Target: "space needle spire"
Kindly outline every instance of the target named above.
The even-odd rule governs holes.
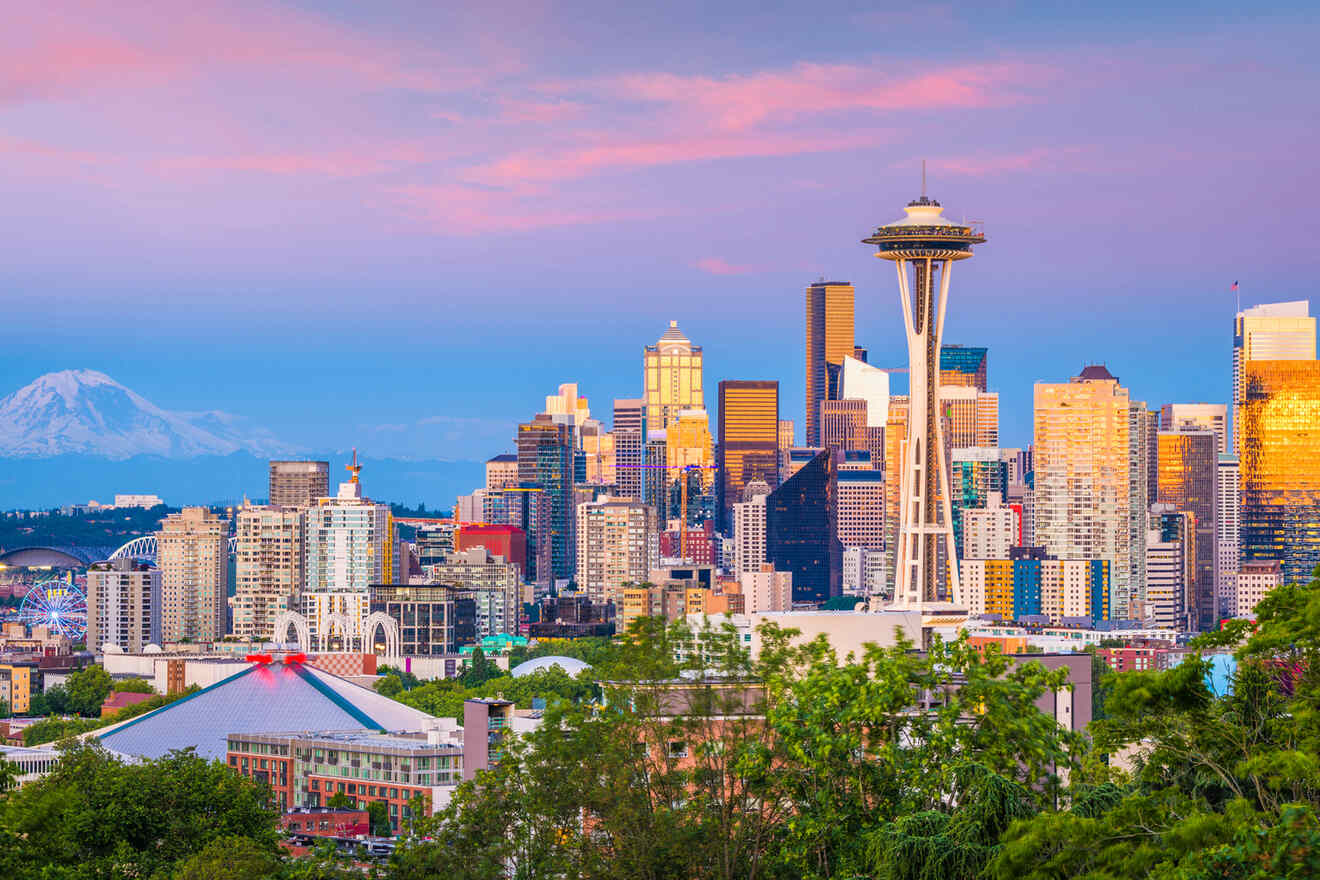
[[[943,206],[926,196],[925,164],[923,160],[921,196],[907,204],[905,217],[880,227],[863,242],[877,247],[877,257],[895,262],[908,346],[910,390],[908,424],[900,481],[898,540],[893,607],[935,613],[967,607],[959,579],[951,512],[951,499],[939,394],[940,380],[939,359],[953,262],[972,257],[972,246],[986,240],[978,228],[942,217]],[[941,590],[941,564],[947,567],[946,590]]]

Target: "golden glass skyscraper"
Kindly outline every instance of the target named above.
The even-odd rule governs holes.
[[[1058,559],[1102,559],[1110,562],[1113,617],[1127,619],[1141,582],[1140,567],[1133,559],[1135,547],[1143,559],[1146,516],[1146,447],[1144,434],[1134,437],[1133,408],[1140,405],[1130,400],[1129,392],[1102,366],[1089,366],[1067,383],[1037,383],[1034,387],[1035,542]]]
[[[807,286],[805,301],[805,343],[806,353],[805,376],[806,399],[805,403],[806,433],[805,443],[809,446],[820,446],[820,401],[833,398],[831,376],[836,378],[845,358],[855,354],[854,325],[854,309],[855,291],[851,282],[821,282]]]
[[[755,479],[764,480],[770,487],[778,486],[778,381],[725,380],[719,383],[718,474],[718,504],[721,527],[727,528],[730,524],[732,505],[741,501],[744,487]]]
[[[1282,563],[1285,582],[1305,583],[1320,560],[1320,443],[1320,362],[1313,360],[1247,361],[1244,372],[1244,392],[1240,410],[1241,550],[1243,562],[1277,560]]]
[[[1189,593],[1185,602],[1192,624],[1202,632],[1217,628],[1218,613],[1215,592],[1216,492],[1219,439],[1213,430],[1183,426],[1158,433],[1158,484],[1156,501],[1173,506],[1177,511],[1189,515],[1194,541],[1185,542],[1193,545],[1194,562],[1187,574]]]
[[[1233,453],[1242,456],[1241,407],[1246,385],[1246,364],[1252,361],[1288,360],[1311,361],[1316,359],[1316,319],[1309,316],[1309,301],[1295,301],[1254,306],[1237,313],[1234,322],[1233,377]]]
[[[679,329],[676,321],[670,321],[669,326],[655,345],[647,345],[644,351],[644,390],[646,431],[667,430],[684,410],[705,408],[703,386],[703,363],[702,348],[693,344]]]

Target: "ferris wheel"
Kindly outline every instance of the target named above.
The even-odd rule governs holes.
[[[57,579],[51,579],[36,584],[28,591],[19,609],[19,619],[29,626],[45,626],[53,633],[65,636],[76,643],[86,636],[88,611],[84,593],[75,586]]]

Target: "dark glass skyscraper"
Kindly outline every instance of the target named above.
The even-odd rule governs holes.
[[[573,489],[578,457],[576,453],[572,425],[553,422],[548,415],[541,414],[531,422],[519,424],[517,440],[519,477],[520,483],[538,486],[548,495],[548,521],[545,536],[549,548],[550,576],[557,579],[567,579],[573,576],[576,554],[574,531]]]
[[[838,481],[835,454],[827,449],[813,458],[766,498],[766,559],[779,571],[790,571],[793,577],[792,592],[794,602],[821,602],[842,594],[842,546],[838,538]]]

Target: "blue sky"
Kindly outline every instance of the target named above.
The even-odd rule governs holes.
[[[1233,279],[1241,280],[1243,303],[1309,298],[1315,288],[1317,19],[1306,5],[1283,5],[1262,16],[1237,5],[1071,10],[1017,3],[938,6],[678,4],[647,10],[616,5],[482,4],[478,13],[428,4],[206,4],[166,22],[145,4],[13,4],[0,48],[18,61],[0,77],[0,294],[8,327],[0,388],[5,394],[48,370],[100,369],[164,407],[233,410],[308,448],[361,447],[367,455],[480,459],[507,448],[514,427],[563,381],[577,381],[598,413],[640,389],[641,351],[674,318],[706,352],[709,407],[720,378],[779,378],[782,416],[802,422],[802,288],[822,275],[857,284],[858,338],[879,366],[906,366],[893,273],[858,242],[917,193],[921,158],[930,159],[930,191],[953,215],[984,219],[989,242],[956,270],[945,341],[989,346],[991,387],[1000,392],[1003,444],[1029,442],[1032,381],[1062,381],[1088,362],[1103,362],[1148,403],[1227,399]]]

